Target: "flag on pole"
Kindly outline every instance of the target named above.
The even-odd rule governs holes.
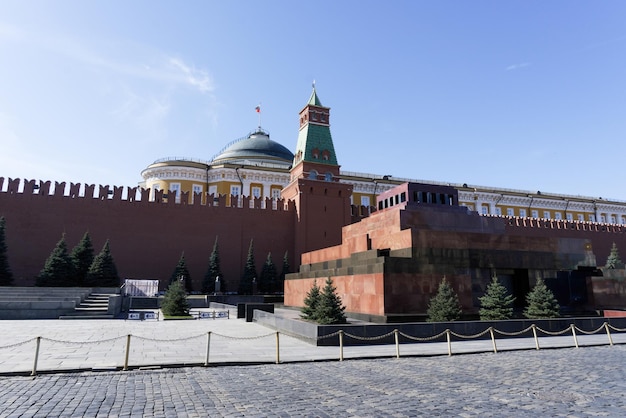
[[[260,105],[255,107],[255,111],[258,113],[262,112],[261,111]]]

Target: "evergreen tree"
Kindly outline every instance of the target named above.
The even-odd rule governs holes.
[[[110,251],[109,241],[107,240],[102,249],[94,258],[85,278],[85,286],[92,287],[116,287],[120,285],[120,280],[115,263]]]
[[[272,252],[268,253],[266,261],[263,266],[259,282],[259,291],[264,294],[273,293],[276,291],[277,281],[276,272],[276,268],[272,260],[271,253]]]
[[[284,293],[284,285],[285,277],[289,272],[290,274],[290,267],[288,259],[288,251],[286,251],[283,258],[282,268],[281,272],[277,286],[277,291],[280,292]]]
[[[255,264],[254,253],[253,239],[251,239],[248,253],[243,275],[240,281],[239,285],[238,294],[253,294],[253,283],[257,277]]]
[[[316,315],[317,311],[317,307],[319,303],[321,295],[321,291],[315,279],[313,285],[310,290],[307,294],[304,300],[304,306],[301,311],[301,317],[304,319],[315,321],[317,320]]]
[[[207,294],[211,294],[215,292],[215,282],[217,277],[219,277],[220,285],[220,292],[226,292],[226,284],[224,280],[224,277],[221,271],[219,250],[218,243],[218,238],[216,237],[212,252],[210,256],[209,267],[204,277],[203,282],[202,289],[202,293]]]
[[[7,251],[7,247],[5,241],[5,218],[0,216],[0,286],[7,286],[12,285],[13,281],[13,276],[8,261]]]
[[[527,295],[526,300],[528,305],[524,313],[525,316],[530,319],[542,319],[559,317],[559,305],[552,291],[548,289],[543,280],[539,277],[535,286]]]
[[[190,275],[188,269],[186,265],[186,261],[184,256],[184,252],[183,252],[170,278],[170,284],[176,281],[183,281],[186,291],[190,293],[192,290],[192,284]]]
[[[429,322],[440,322],[453,321],[459,319],[462,312],[457,295],[456,294],[444,276],[443,280],[439,286],[437,294],[430,300],[427,312]]]
[[[608,270],[609,269],[623,268],[624,266],[619,256],[618,248],[617,247],[615,243],[613,243],[612,247],[605,266]]]
[[[325,283],[325,285],[321,293],[320,298],[315,310],[315,318],[318,323],[326,325],[329,324],[342,324],[346,323],[345,308],[342,304],[341,298],[336,293],[336,289],[333,284],[332,280],[329,276]]]
[[[46,261],[44,267],[36,279],[36,286],[42,286],[59,287],[68,286],[73,275],[73,268],[65,240],[65,235],[63,234],[61,239],[58,242]]]
[[[485,294],[479,298],[481,305],[479,312],[481,320],[506,320],[511,318],[513,314],[513,304],[515,299],[512,295],[508,294],[507,289],[501,284],[496,276],[494,276],[491,283],[487,287]]]
[[[171,283],[166,291],[161,307],[163,314],[167,316],[189,316],[190,306],[187,299],[187,295],[183,286],[180,280],[176,280]]]
[[[90,267],[94,259],[94,252],[91,240],[88,232],[86,232],[81,240],[73,249],[70,256],[74,271],[74,286],[83,286]]]

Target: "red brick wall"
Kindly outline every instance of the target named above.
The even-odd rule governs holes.
[[[168,281],[183,251],[189,268],[194,290],[200,290],[202,279],[207,270],[214,241],[218,235],[222,269],[229,290],[236,291],[245,263],[250,239],[254,239],[256,267],[259,274],[268,252],[272,253],[273,260],[280,273],[284,252],[289,251],[291,268],[297,268],[297,263],[293,257],[294,237],[294,211],[292,203],[280,210],[262,209],[226,207],[226,199],[220,198],[220,207],[121,200],[121,190],[110,198],[101,199],[39,194],[17,192],[15,181],[3,189],[0,181],[0,193],[0,216],[6,217],[6,241],[10,266],[13,271],[16,285],[25,286],[33,285],[35,279],[55,245],[64,233],[70,251],[78,242],[85,232],[89,231],[96,253],[100,251],[105,241],[109,239],[112,254],[121,277],[160,279],[162,284]],[[102,196],[108,196],[105,190]]]

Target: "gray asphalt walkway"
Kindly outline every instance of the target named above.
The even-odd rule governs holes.
[[[37,343],[36,337],[41,337],[36,369],[38,373],[53,371],[102,370],[121,369],[126,363],[130,368],[179,365],[202,365],[206,363],[208,346],[208,365],[253,363],[300,362],[328,360],[338,360],[343,353],[343,359],[366,358],[390,358],[398,356],[394,345],[345,346],[342,353],[338,347],[319,347],[281,333],[277,339],[276,332],[263,326],[236,318],[236,312],[232,309],[230,319],[208,319],[188,321],[74,320],[44,320],[0,321],[0,373],[28,373],[33,370]],[[577,343],[581,345],[609,345],[608,335],[601,332],[594,335],[577,335],[576,341],[570,333],[556,337],[539,337],[540,348],[572,347]],[[399,349],[400,356],[448,355],[448,346],[445,342],[400,344]],[[453,354],[484,352],[494,351],[491,340],[452,341],[451,348]],[[535,349],[534,338],[496,339],[498,351]],[[610,333],[614,344],[626,344],[626,333]],[[127,362],[126,359],[128,337],[131,334]]]
[[[276,365],[276,332],[259,325],[235,318],[233,311],[230,319],[183,321],[63,320],[0,321],[0,400],[0,417],[327,417],[395,417],[418,416],[499,417],[549,417],[626,416],[626,368],[626,333],[612,333],[613,347],[605,334],[552,337],[539,337],[540,350],[536,350],[534,338],[498,339],[496,354],[490,340],[472,340],[452,343],[453,356],[448,356],[447,342],[400,344],[400,359],[393,345],[344,347],[344,362],[339,361],[339,347],[319,347],[281,334],[279,341],[280,364]],[[155,365],[201,365],[206,361],[207,335],[211,332],[209,367],[154,368]],[[33,365],[36,337],[41,337],[37,377],[27,376]],[[127,339],[130,333],[129,371],[118,370],[124,365]]]

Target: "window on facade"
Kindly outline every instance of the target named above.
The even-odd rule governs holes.
[[[526,217],[526,209],[519,209],[519,216],[522,217]]]
[[[400,202],[405,202],[406,200],[406,193],[404,192],[403,191],[400,195]]]
[[[311,120],[313,121],[317,121],[318,117],[317,119],[317,113],[313,112],[311,112]]]
[[[174,194],[176,203],[180,203],[180,197],[181,187],[180,183],[170,183],[169,188],[169,192]]]
[[[567,213],[566,215],[566,219],[569,221],[573,221],[573,215],[571,213]]]
[[[550,219],[550,212],[548,211],[544,211],[543,214],[543,218],[548,219]]]
[[[584,215],[582,214],[578,214],[577,217],[578,221],[584,221]]]
[[[332,173],[328,172],[325,175],[325,181],[329,182],[332,181],[333,177]]]
[[[488,213],[488,208],[486,206],[482,206],[481,209],[483,215],[487,215]]]
[[[604,215],[600,215],[600,222],[605,223],[606,221],[606,216]]]
[[[500,207],[496,207],[495,211],[496,215],[501,216],[502,214],[502,209]]]
[[[507,216],[514,216],[514,209],[512,208],[507,208]]]
[[[615,215],[611,215],[610,218],[610,222],[614,224],[616,223],[616,219]]]
[[[626,217],[622,216],[620,222],[622,224],[626,224]]]
[[[240,186],[231,185],[230,188],[230,194],[233,196],[239,196],[240,194]]]
[[[557,220],[561,220],[562,218],[562,214],[559,212],[555,212],[555,219]]]
[[[595,215],[591,214],[590,215],[589,213],[588,218],[590,222],[595,222]]]
[[[261,188],[259,187],[252,187],[252,196],[255,198],[260,198],[261,196]]]
[[[532,218],[536,218],[540,217],[538,215],[538,211],[536,210],[532,210],[531,212],[531,216]]]
[[[275,188],[271,190],[272,198],[276,200],[279,199],[280,199],[280,195],[281,191],[280,189]]]
[[[315,170],[311,170],[309,173],[309,179],[313,179],[316,180],[318,175],[317,171]]]
[[[154,201],[156,198],[156,192],[160,190],[160,188],[158,184],[154,184],[152,187],[152,191],[151,196],[152,201]]]
[[[212,194],[216,199],[218,196],[217,190],[217,186],[215,185],[211,186],[209,186],[208,193],[210,195]]]
[[[364,206],[370,206],[370,197],[368,196],[361,196],[361,205]]]
[[[192,203],[193,203],[195,198],[195,194],[202,194],[203,190],[203,186],[201,185],[196,184],[192,185]]]

